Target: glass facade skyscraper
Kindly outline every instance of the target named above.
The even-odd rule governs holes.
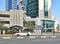
[[[31,17],[32,18],[40,17],[39,18],[40,22],[39,20],[40,24],[37,25],[42,25],[44,29],[54,29],[54,22],[55,21],[51,20],[51,0],[27,0],[27,15]],[[47,19],[46,20],[46,18],[47,18]]]
[[[17,0],[6,0],[6,11],[10,11],[11,9],[16,10],[18,9],[17,2]]]
[[[36,18],[38,15],[38,0],[27,0],[27,16],[29,16],[33,18]]]
[[[40,0],[27,0],[27,15],[33,18],[37,17],[39,13],[38,14],[39,8],[39,3],[41,2],[37,2]],[[44,16],[47,17],[48,17],[48,1],[50,0],[43,0],[45,1],[42,0],[44,4],[43,3],[44,7],[43,5],[44,11]],[[40,5],[41,5],[41,4],[40,3]]]
[[[22,2],[24,6],[24,9],[26,12],[27,8],[27,0],[22,0]]]

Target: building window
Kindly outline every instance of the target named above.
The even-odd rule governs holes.
[[[31,17],[32,18],[36,18],[38,15],[38,0],[27,0],[27,15]]]
[[[45,28],[48,29],[46,28],[51,29],[49,28],[53,29],[54,27],[54,21],[48,20],[42,20],[42,23],[44,30]]]
[[[48,0],[44,0],[44,16],[47,17],[48,17]]]

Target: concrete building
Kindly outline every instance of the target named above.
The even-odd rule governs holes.
[[[7,23],[8,25],[9,21],[9,16],[10,16],[8,11],[0,11],[0,22]]]
[[[4,23],[4,26],[8,27],[8,28],[16,25],[19,26],[23,27],[23,15],[24,13],[23,12],[25,11],[21,10],[11,10],[10,12],[4,11],[6,12],[0,11],[0,22]]]
[[[11,26],[15,26],[15,25],[23,27],[23,14],[24,14],[22,10],[11,10],[10,13],[10,28]]]
[[[22,29],[20,27],[23,27],[23,15],[24,13],[23,12],[25,11],[21,10],[10,10],[10,12],[5,11],[5,12],[0,11],[0,23],[3,23],[3,27],[7,27],[7,28],[11,29],[11,27],[16,28],[14,29],[18,29],[19,27],[20,30],[20,31],[17,32],[20,32],[21,30]],[[0,33],[0,35],[2,31],[3,33],[7,30],[3,30],[3,31],[0,30],[1,31]],[[15,27],[13,27],[14,25]]]

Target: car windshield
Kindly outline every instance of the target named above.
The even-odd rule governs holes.
[[[20,33],[28,33],[24,31],[23,31]]]

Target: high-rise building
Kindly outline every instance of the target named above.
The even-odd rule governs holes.
[[[17,0],[6,0],[6,11],[10,11],[11,9],[16,10],[18,9],[17,1],[18,2]]]
[[[38,0],[27,0],[27,15],[33,18],[37,17],[38,15]]]
[[[51,12],[52,6],[52,0],[39,0],[38,3],[38,12],[40,23],[41,21],[40,26],[42,24],[44,29],[54,29],[54,24],[55,20],[56,19],[52,18],[51,14],[52,16]]]
[[[27,10],[27,0],[22,0],[22,2],[24,6],[24,10]]]
[[[32,18],[36,18],[36,22],[35,20],[37,26],[38,25],[42,25],[44,29],[54,29],[55,25],[55,23],[54,25],[55,20],[56,19],[52,18],[51,14],[52,16],[51,12],[52,6],[52,0],[27,0],[27,16],[30,16]]]
[[[51,0],[27,0],[27,15],[32,17],[33,18],[40,16],[42,15],[40,14],[43,14],[45,18],[46,17],[50,17],[51,16],[50,12],[51,14]]]

